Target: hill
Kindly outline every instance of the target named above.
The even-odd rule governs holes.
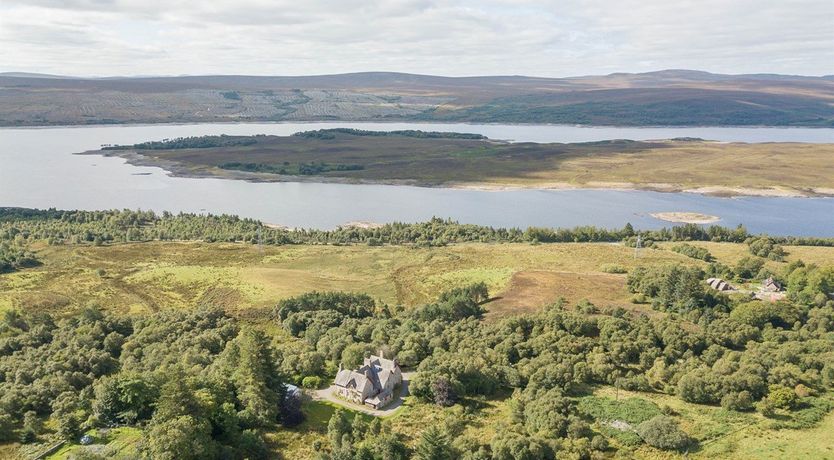
[[[67,124],[198,122],[236,121],[399,120],[540,123],[647,126],[652,125],[725,125],[834,126],[834,82],[831,78],[765,74],[725,75],[686,70],[667,70],[637,74],[617,73],[608,75],[560,78],[513,76],[448,77],[387,72],[375,72],[306,76],[247,76],[239,75],[146,77],[79,78],[20,73],[0,73],[0,126]]]

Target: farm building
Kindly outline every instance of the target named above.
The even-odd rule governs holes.
[[[719,278],[710,278],[706,280],[706,281],[709,286],[713,289],[719,291],[732,291],[736,289],[727,282]]]
[[[766,292],[778,292],[782,291],[782,287],[780,283],[769,276],[762,284],[760,290]]]
[[[786,297],[786,293],[784,292],[780,283],[772,278],[768,278],[763,281],[758,291],[753,295],[756,299],[774,302],[782,300]]]
[[[385,358],[381,351],[378,356],[372,355],[364,360],[363,365],[355,370],[340,369],[336,376],[334,384],[336,395],[354,403],[367,405],[375,409],[383,407],[393,399],[395,388],[402,383],[402,372],[395,358],[390,360]]]

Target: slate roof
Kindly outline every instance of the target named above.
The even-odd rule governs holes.
[[[720,291],[725,291],[734,290],[734,288],[727,282],[719,278],[710,278],[706,280],[706,281],[709,286],[713,289]]]
[[[398,367],[396,360],[391,360],[378,356],[372,355],[368,358],[365,358],[363,366],[355,370],[344,369],[339,371],[336,376],[334,383],[337,386],[347,388],[354,388],[364,394],[369,390],[366,394],[375,395],[382,391],[386,386],[388,381],[394,373],[395,368]]]

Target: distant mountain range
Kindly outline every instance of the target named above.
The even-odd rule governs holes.
[[[447,121],[648,126],[653,125],[691,126],[696,125],[834,126],[834,76],[814,77],[769,74],[727,75],[688,70],[666,70],[639,74],[617,73],[608,75],[561,78],[510,76],[447,77],[385,72],[306,76],[203,76],[82,78],[24,73],[0,73],[0,126],[26,125],[243,121]]]

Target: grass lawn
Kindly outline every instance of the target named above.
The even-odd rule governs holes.
[[[347,409],[325,401],[307,400],[302,409],[306,417],[305,421],[296,427],[266,433],[265,437],[272,450],[283,452],[286,458],[299,459],[311,459],[315,457],[316,452],[312,445],[319,440],[325,447],[329,444],[326,436],[328,423],[333,414],[340,408],[345,410],[350,418],[358,417],[369,423],[373,417],[369,415]]]
[[[120,427],[109,430],[105,437],[98,437],[99,430],[91,430],[86,433],[94,438],[94,442],[89,446],[83,446],[76,444],[65,444],[62,448],[52,455],[48,457],[48,460],[61,460],[68,459],[73,454],[77,454],[85,450],[90,450],[110,458],[130,459],[138,456],[137,445],[141,438],[142,432],[140,429],[132,427]]]

